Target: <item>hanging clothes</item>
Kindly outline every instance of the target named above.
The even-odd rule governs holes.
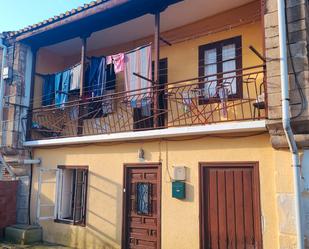
[[[181,93],[181,94],[183,105],[184,109],[183,107],[184,113],[185,113],[189,112],[191,109],[192,104],[192,100],[190,96],[189,92],[185,92]]]
[[[55,75],[55,102],[56,106],[60,108],[60,107],[63,108],[68,99],[68,95],[71,77],[71,69],[58,73]]]
[[[220,97],[221,106],[220,110],[222,117],[227,118],[227,103],[229,91],[228,90],[226,87],[222,86],[223,87],[219,87],[218,91],[219,99]]]
[[[87,97],[96,97],[103,96],[102,101],[94,101],[88,105],[88,111],[89,113],[88,118],[95,118],[108,115],[113,112],[114,108],[114,101],[109,97],[104,96],[114,93],[115,89],[116,81],[116,77],[113,64],[107,65],[105,56],[100,58],[96,57],[91,58],[89,69],[88,68],[86,75],[87,79],[86,81],[87,83],[85,91]]]
[[[53,103],[53,101],[55,97],[55,75],[51,74],[53,75],[45,75],[43,79],[42,97],[42,106],[46,106],[54,104]]]
[[[62,87],[61,83],[62,77],[62,72],[58,73],[56,73],[55,76],[55,103],[58,108],[61,104],[62,100],[62,93],[61,95]]]
[[[124,71],[125,63],[125,54],[123,53],[118,53],[120,54],[112,55],[107,57],[107,64],[109,64],[113,63],[115,69],[115,73],[123,72]]]
[[[106,67],[106,88],[107,92],[109,90],[115,90],[116,86],[116,76],[114,68],[114,65],[112,64],[108,64]]]
[[[76,90],[80,89],[80,85],[81,71],[81,64],[80,64],[76,65],[76,66],[72,68],[72,78],[70,86],[70,91]]]
[[[87,98],[88,97],[93,97],[102,96],[104,92],[106,89],[106,61],[105,57],[92,57],[90,61],[90,64],[86,74],[85,93]]]
[[[138,49],[133,52],[126,54],[125,61],[125,91],[133,91],[136,96],[130,99],[131,103],[131,107],[135,108],[136,107],[141,107],[145,108],[145,113],[150,114],[148,110],[150,109],[151,99],[151,82],[134,75],[133,73],[136,73],[149,79],[152,79],[152,66],[151,49],[151,45]],[[147,88],[148,89],[138,90],[143,88]],[[128,95],[128,96],[132,93],[129,93]]]

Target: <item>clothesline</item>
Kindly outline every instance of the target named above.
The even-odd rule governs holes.
[[[148,44],[126,52],[126,54],[122,53],[109,56],[110,58],[104,56],[100,57],[92,57],[90,61],[86,77],[85,86],[80,84],[81,64],[79,63],[65,70],[58,73],[46,75],[44,79],[42,103],[43,106],[49,105],[55,102],[55,105],[59,108],[64,108],[64,105],[68,100],[71,90],[83,88],[85,97],[92,97],[102,96],[110,91],[115,91],[116,83],[116,73],[124,71],[125,89],[127,91],[135,90],[143,94],[145,93],[145,96],[140,99],[131,99],[131,105],[137,107],[141,107],[144,113],[149,115],[149,108],[150,103],[147,97],[151,92],[149,88],[152,84],[152,64],[151,55],[152,53],[150,44]]]
[[[81,63],[79,62],[63,70],[51,73],[46,74],[36,73],[35,74],[40,77],[43,77],[47,75],[61,73],[61,72],[69,70],[75,68],[75,67],[80,65]],[[139,50],[148,46],[152,45],[152,43],[148,43],[148,44],[143,45],[128,51],[122,53],[127,54],[138,51]],[[89,60],[94,57],[100,58],[103,57],[108,57],[105,55],[99,55],[97,56],[90,56],[92,57],[87,56],[86,58]],[[88,61],[87,63],[89,63]]]
[[[129,54],[135,52],[144,48],[152,45],[151,41],[150,43],[143,45],[131,50],[124,52],[124,54]]]

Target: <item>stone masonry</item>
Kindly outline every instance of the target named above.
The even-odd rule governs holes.
[[[292,117],[291,124],[300,150],[305,146],[309,146],[309,110],[308,106],[309,94],[309,84],[308,46],[309,42],[308,27],[308,0],[286,0],[288,33],[289,79],[289,90],[291,107],[290,112]],[[265,28],[265,45],[267,72],[268,116],[267,125],[271,138],[271,142],[274,148],[284,150],[289,150],[282,126],[281,103],[280,59],[279,46],[278,15],[277,0],[265,0],[264,24]],[[279,232],[278,236],[279,240],[279,249],[296,248],[296,236],[294,198],[293,180],[291,176],[292,167],[288,166],[282,162],[275,172],[276,182],[275,188],[278,208]],[[309,236],[309,218],[309,200],[307,194],[303,194],[303,216],[306,240],[306,248],[309,248],[308,238]],[[297,77],[298,83],[296,82],[295,77]],[[280,161],[282,159],[278,158],[276,160]]]
[[[309,84],[308,45],[309,39],[308,30],[309,26],[308,7],[308,0],[287,0],[287,11],[288,31],[289,53],[289,73],[292,126],[295,134],[301,135],[305,135],[309,134],[309,110],[308,106],[309,92]],[[281,120],[281,98],[280,75],[279,46],[278,21],[277,0],[267,0],[265,7],[264,26],[265,24],[265,42],[267,65],[267,82],[268,104],[268,128],[272,138],[271,138],[274,148],[287,147],[283,132]],[[301,145],[309,142],[307,141],[299,141]],[[297,86],[295,77],[297,77],[299,84]]]
[[[26,120],[27,110],[24,106],[26,101],[26,82],[27,74],[32,72],[27,72],[27,59],[29,56],[29,48],[23,44],[15,43],[8,47],[8,52],[5,66],[12,68],[12,76],[4,82],[3,116],[1,118],[1,153],[6,161],[21,160],[30,157],[30,152],[22,146],[25,139],[26,129]],[[16,219],[17,223],[28,224],[28,209],[29,193],[30,167],[25,165],[20,165],[16,164],[11,166],[19,181],[17,192],[17,206]],[[3,178],[8,179],[8,174],[2,169],[2,174]]]

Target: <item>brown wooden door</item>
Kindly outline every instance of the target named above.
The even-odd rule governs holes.
[[[255,163],[234,163],[232,164],[200,164],[200,188],[201,206],[200,210],[201,224],[201,249],[261,249],[262,245],[260,215],[258,166],[258,165]]]
[[[160,207],[161,185],[160,165],[146,164],[140,165],[136,165],[125,165],[124,174],[124,210],[123,215],[124,219],[123,230],[122,249],[160,249]]]

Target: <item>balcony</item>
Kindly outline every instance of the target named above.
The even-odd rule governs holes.
[[[120,91],[93,98],[86,98],[69,101],[61,108],[52,105],[43,107],[33,108],[28,114],[32,116],[31,135],[30,140],[54,139],[58,138],[127,132],[134,132],[175,127],[206,125],[223,122],[258,120],[265,119],[267,115],[267,103],[265,99],[265,65],[260,65],[218,74],[210,75],[156,85],[133,91]],[[232,89],[236,83],[237,95]]]

